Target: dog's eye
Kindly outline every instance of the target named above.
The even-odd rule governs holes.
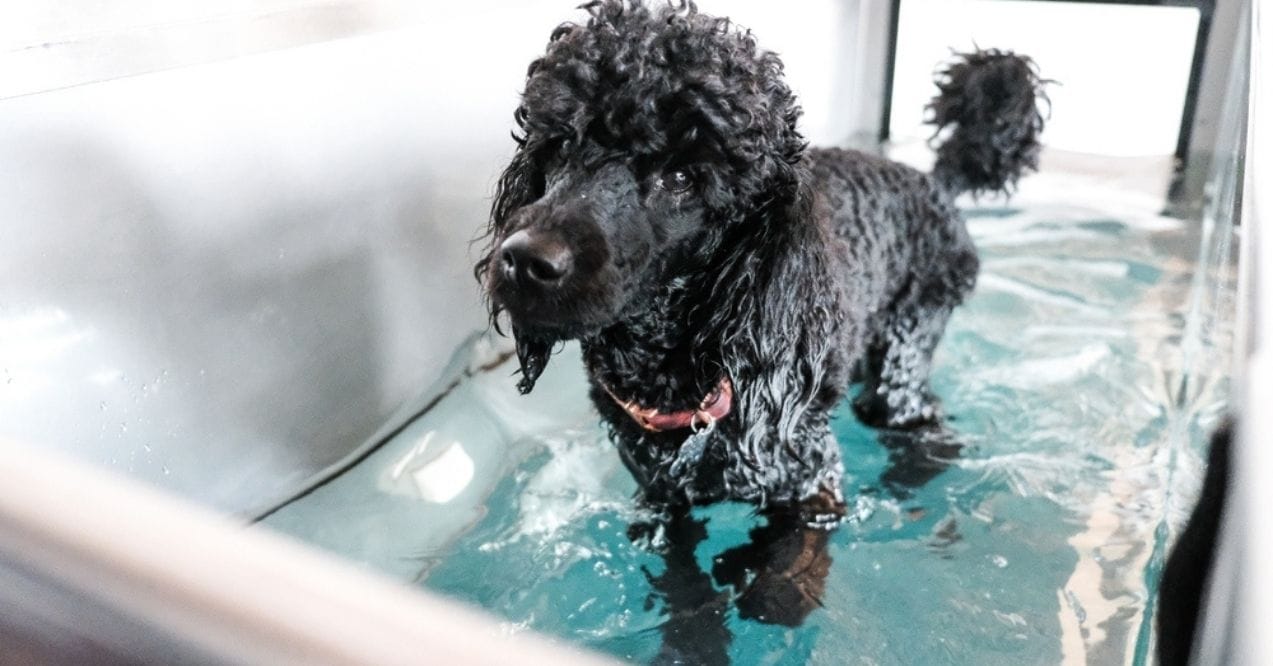
[[[663,175],[660,181],[661,185],[664,189],[674,193],[682,193],[690,189],[693,184],[693,181],[689,173],[683,170],[675,170]]]

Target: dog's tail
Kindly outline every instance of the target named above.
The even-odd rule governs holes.
[[[1027,57],[992,49],[959,55],[935,77],[939,92],[927,107],[931,117],[926,121],[938,128],[933,138],[937,155],[933,176],[952,193],[1010,192],[1024,172],[1037,170],[1040,145],[1037,139],[1045,123],[1037,103],[1048,100],[1042,88],[1047,82],[1040,78],[1036,64]]]

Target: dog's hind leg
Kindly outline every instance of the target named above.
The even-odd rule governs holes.
[[[904,498],[946,469],[962,447],[943,421],[939,402],[929,386],[933,355],[954,308],[972,288],[978,267],[975,253],[965,235],[956,246],[966,249],[947,253],[946,271],[921,280],[913,280],[894,302],[891,313],[869,349],[860,370],[864,386],[852,405],[863,423],[882,429],[880,441],[889,451],[889,464],[880,477],[881,484],[895,497]]]
[[[874,427],[909,428],[937,422],[940,418],[939,400],[930,392],[929,381],[933,353],[943,333],[955,303],[931,298],[932,294],[926,294],[920,289],[913,289],[906,299],[895,307],[887,323],[863,360],[864,388],[854,401],[855,412],[863,422]]]

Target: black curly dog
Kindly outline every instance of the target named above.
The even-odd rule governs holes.
[[[795,625],[818,603],[827,564],[826,535],[843,517],[840,450],[829,428],[829,414],[855,380],[866,385],[853,405],[864,422],[897,431],[939,423],[939,404],[928,388],[931,357],[950,315],[975,285],[978,257],[953,200],[959,193],[1008,190],[1023,172],[1036,167],[1042,118],[1035,104],[1041,82],[1031,60],[1008,53],[987,50],[960,57],[939,76],[940,95],[931,103],[932,121],[943,134],[931,175],[862,152],[809,148],[796,128],[800,110],[782,75],[782,61],[728,21],[699,14],[692,3],[656,8],[615,0],[588,3],[589,21],[556,28],[544,56],[532,62],[516,120],[518,150],[499,181],[489,226],[490,246],[474,270],[489,295],[493,323],[507,313],[521,366],[521,392],[530,392],[558,341],[580,339],[594,401],[646,503],[664,512],[670,533],[693,532],[683,524],[690,506],[723,501],[752,502],[769,520],[759,546],[732,553],[752,580],[726,566],[714,573],[745,589],[737,603],[743,615]]]

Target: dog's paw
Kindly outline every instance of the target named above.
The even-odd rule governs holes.
[[[939,400],[929,393],[898,390],[881,393],[877,390],[872,391],[868,388],[863,390],[852,402],[852,407],[857,418],[864,424],[877,429],[910,429],[919,428],[941,422],[942,412]]]
[[[864,424],[873,428],[882,428],[887,426],[888,418],[887,402],[873,392],[868,388],[852,400],[851,406],[857,418]]]
[[[801,529],[793,533],[787,543],[777,544],[771,553],[772,559],[766,562],[736,601],[740,616],[766,623],[795,627],[800,625],[811,612],[821,606],[831,559],[826,548],[828,532],[818,529]]]
[[[770,525],[754,531],[750,543],[727,551],[716,558],[711,574],[718,584],[731,586],[740,591],[735,603],[741,617],[771,624],[798,626],[814,610],[820,606],[831,561],[827,546],[831,531],[824,529],[783,523]]]
[[[825,586],[825,579],[792,578],[781,574],[773,575],[761,574],[736,601],[740,617],[764,623],[793,627],[800,626],[811,612],[822,605],[821,599]]]
[[[878,441],[889,451],[889,463],[880,476],[880,484],[896,499],[909,499],[916,489],[921,487],[946,470],[961,454],[963,446],[954,433],[941,425],[937,425],[909,430],[882,430]]]

